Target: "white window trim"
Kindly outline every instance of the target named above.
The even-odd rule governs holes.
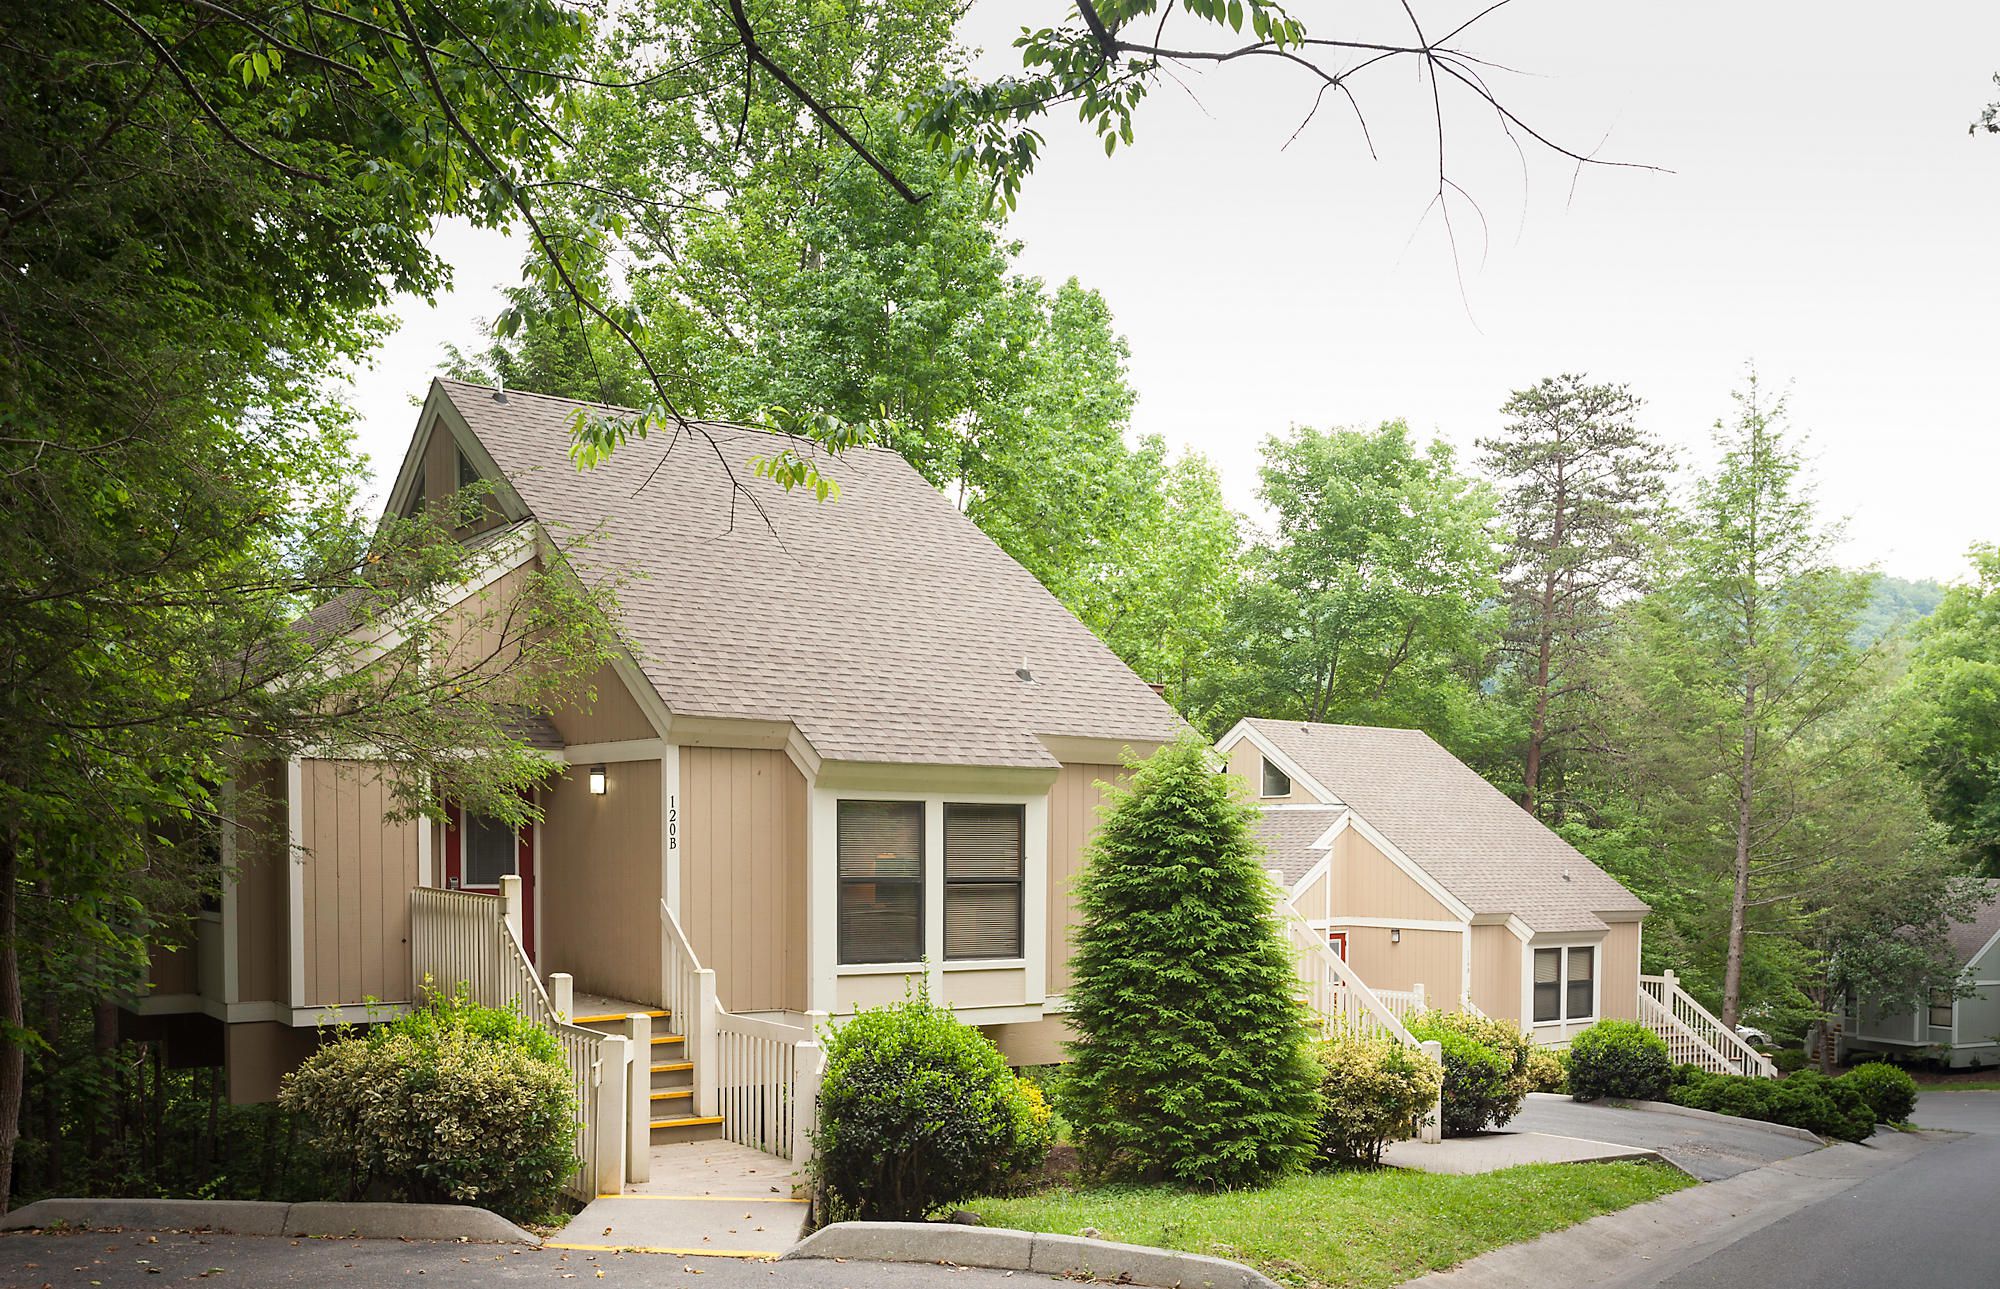
[[[1591,1024],[1602,1016],[1602,985],[1604,970],[1604,956],[1602,940],[1580,940],[1551,943],[1530,943],[1524,946],[1523,986],[1524,990],[1522,1015],[1528,1017],[1530,1025],[1536,1029],[1554,1029],[1566,1026]],[[1561,950],[1558,972],[1559,1017],[1554,1020],[1534,1020],[1534,954],[1543,950]],[[1594,953],[1593,967],[1591,1009],[1587,1015],[1575,1016],[1568,1015],[1568,954],[1573,949],[1589,949]]]
[[[1046,928],[1048,889],[1048,792],[901,791],[854,788],[827,789],[814,785],[811,790],[809,841],[811,899],[808,912],[811,970],[810,999],[813,1010],[835,1011],[840,977],[923,974],[936,1000],[948,1003],[945,980],[950,973],[987,970],[1020,970],[1026,974],[1024,1006],[1040,1007],[1045,1001],[1047,966]],[[915,801],[925,804],[924,903],[925,962],[842,965],[838,960],[838,879],[837,846],[839,802],[844,801]],[[1024,813],[1023,956],[1015,959],[944,961],[944,805],[961,804],[1018,805]]]

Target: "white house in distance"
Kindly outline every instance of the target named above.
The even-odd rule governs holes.
[[[1844,1060],[1859,1052],[1937,1060],[1952,1068],[1978,1069],[2000,1063],[2000,880],[1984,879],[1979,883],[1992,897],[1971,918],[1952,927],[1949,938],[1961,973],[1960,980],[1973,992],[1961,997],[1950,991],[1937,991],[1921,1009],[1909,1001],[1864,997],[1846,999],[1839,1051]]]

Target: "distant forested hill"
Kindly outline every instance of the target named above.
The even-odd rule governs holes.
[[[1939,604],[1945,588],[1940,582],[1931,579],[1911,580],[1884,575],[1877,579],[1870,602],[1856,626],[1855,638],[1864,642],[1873,642],[1899,627],[1906,628],[1917,620],[1929,615]]]

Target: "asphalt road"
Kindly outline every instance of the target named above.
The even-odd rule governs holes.
[[[1708,1119],[1660,1112],[1627,1109],[1600,1103],[1577,1103],[1565,1097],[1533,1095],[1503,1131],[1544,1133],[1651,1149],[1703,1182],[1720,1180],[1819,1149],[1818,1143],[1772,1132],[1767,1127],[1744,1121]]]
[[[198,1284],[207,1289],[259,1289],[304,1286],[321,1289],[409,1289],[413,1286],[684,1286],[688,1289],[1015,1289],[1035,1277],[992,1271],[898,1264],[816,1261],[782,1262],[546,1250],[471,1244],[428,1242],[98,1232],[61,1234],[29,1233],[0,1235],[0,1289],[149,1289]]]
[[[1876,1289],[1899,1285],[2000,1286],[2000,1092],[1924,1093],[1914,1117],[1919,1126],[1965,1133],[1725,1247],[1661,1282],[1676,1289],[1741,1289],[1746,1286]]]

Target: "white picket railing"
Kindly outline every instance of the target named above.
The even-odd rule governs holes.
[[[1743,1074],[1776,1078],[1776,1066],[1679,987],[1677,975],[1669,970],[1662,975],[1639,977],[1639,1019],[1667,1042],[1670,1057],[1676,1064],[1694,1064],[1712,1073]]]
[[[627,1039],[574,1026],[557,1010],[521,944],[519,878],[503,878],[501,896],[424,887],[411,890],[412,978],[419,988],[451,992],[463,985],[472,1001],[489,1007],[513,1007],[556,1038],[571,1073],[575,1104],[577,1170],[565,1181],[565,1192],[584,1201],[621,1190],[627,1175],[626,1131],[630,1078],[643,1078],[637,1070],[627,1070],[633,1058]]]
[[[1375,994],[1385,1007],[1400,1021],[1407,1025],[1410,1020],[1427,1010],[1428,1006],[1423,985],[1419,982],[1410,990],[1398,990],[1376,989]]]
[[[688,1059],[694,1063],[696,1115],[721,1115],[724,1138],[802,1165],[809,1158],[823,1057],[815,1032],[825,1013],[807,1013],[805,1026],[730,1013],[717,998],[714,970],[702,967],[671,909],[661,901],[663,995],[686,1039]]]

